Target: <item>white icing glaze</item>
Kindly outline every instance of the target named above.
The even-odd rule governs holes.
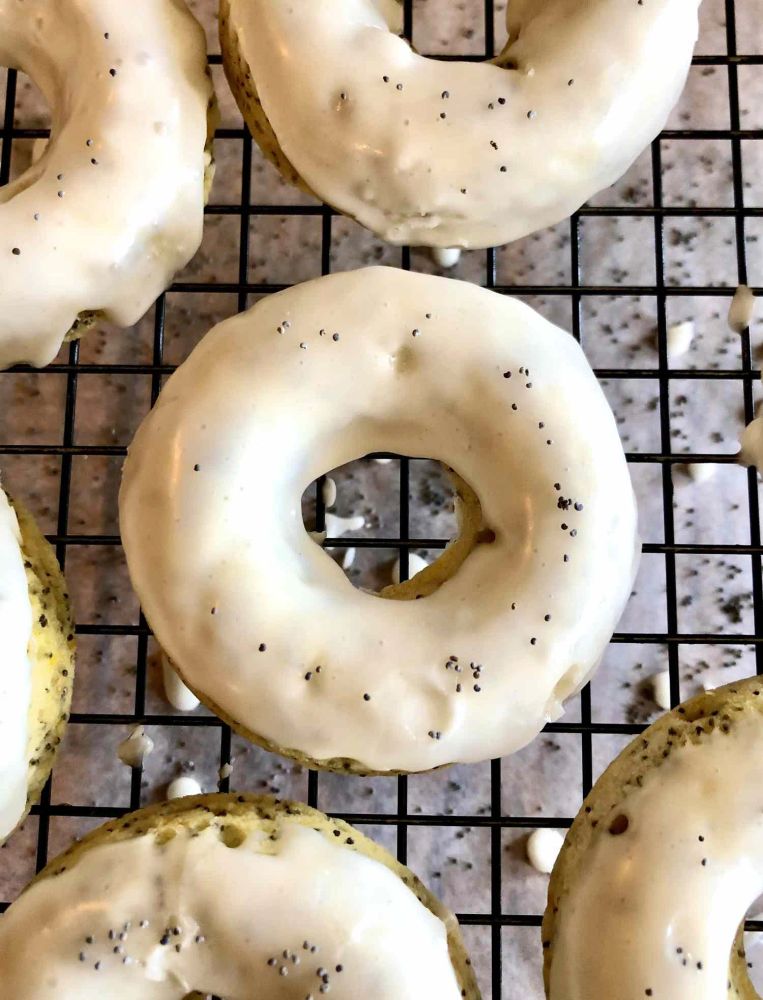
[[[43,366],[53,358],[80,311],[97,310],[122,327],[136,322],[198,248],[202,235],[208,103],[212,92],[206,69],[205,39],[201,28],[182,4],[167,0],[38,0],[34,4],[0,0],[0,64],[18,67],[33,78],[52,107],[52,139],[40,159],[18,180],[0,189],[0,368],[24,361]]]
[[[558,830],[547,828],[538,828],[527,838],[526,851],[528,862],[539,872],[545,874],[550,874],[563,845],[564,839]]]
[[[630,790],[624,809],[630,824],[622,836],[600,835],[585,857],[585,871],[561,906],[550,972],[550,1000],[587,1000],[616,997],[631,1000],[651,996],[656,1000],[726,1000],[729,958],[736,931],[748,908],[763,890],[763,727],[759,716],[735,718],[731,733],[714,732],[700,744],[681,748],[660,765],[647,771],[641,788]]]
[[[758,416],[745,427],[742,433],[738,458],[740,463],[747,466],[754,466],[759,470],[763,471],[763,416]]]
[[[411,578],[426,568],[429,564],[426,559],[416,553],[410,552],[408,558],[408,578]],[[392,583],[396,585],[400,583],[400,558],[398,557],[392,565],[391,574]]]
[[[669,359],[677,358],[685,354],[690,348],[695,332],[693,321],[682,321],[682,322],[670,325],[667,330],[667,355]]]
[[[592,674],[630,592],[637,547],[635,501],[612,413],[576,341],[523,304],[463,282],[380,267],[324,277],[268,298],[212,331],[168,382],[129,449],[120,498],[120,524],[132,578],[156,635],[189,685],[260,736],[318,759],[349,756],[376,770],[413,770],[504,755],[522,746],[562,710],[562,701]],[[390,601],[358,590],[304,531],[300,502],[304,489],[322,473],[373,451],[387,451],[442,460],[475,488],[496,541],[477,547],[450,581],[421,601]],[[339,331],[339,340],[319,335],[323,328]],[[482,664],[479,683],[467,666]]]
[[[687,473],[693,482],[698,483],[703,483],[708,481],[716,475],[717,465],[705,461],[700,463],[688,463],[686,466]]]
[[[184,775],[175,779],[168,785],[167,792],[167,796],[168,800],[201,794],[202,790],[201,786],[197,780],[190,776]]]
[[[327,537],[340,537],[348,532],[357,531],[361,530],[365,525],[365,519],[363,515],[353,515],[346,517],[341,516],[330,513],[325,514],[325,533]]]
[[[728,324],[731,330],[737,333],[741,333],[752,324],[755,308],[755,295],[747,285],[739,285],[736,290],[729,307],[728,318]]]
[[[651,676],[650,681],[653,699],[656,705],[660,708],[666,711],[671,708],[671,691],[670,674],[668,670],[663,670]]]
[[[473,247],[500,245],[567,217],[592,195],[617,180],[661,129],[684,84],[697,34],[697,0],[630,0],[616,4],[609,0],[514,0],[507,6],[510,43],[497,64],[427,59],[413,52],[408,43],[391,32],[372,0],[231,0],[230,18],[265,111],[284,152],[302,178],[319,196],[393,243]]]
[[[336,503],[337,495],[337,486],[335,480],[327,475],[322,487],[322,498],[325,505],[328,508],[332,507]]]
[[[339,559],[340,564],[344,570],[348,570],[355,562],[357,551],[355,547],[349,547],[344,550]]]
[[[0,923],[0,959],[4,992],[16,1000],[48,1000],[51,996],[89,1000],[181,1000],[191,990],[243,1000],[300,1000],[310,994],[321,999],[319,967],[328,975],[330,1000],[423,1000],[458,1000],[460,992],[448,953],[445,924],[422,905],[391,871],[379,862],[331,842],[308,826],[287,823],[269,853],[258,853],[264,834],[252,834],[235,850],[223,845],[215,831],[207,830],[194,838],[182,831],[160,848],[151,835],[96,847],[65,873],[34,885],[15,902]],[[166,946],[160,943],[169,929]]]
[[[13,830],[24,812],[27,796],[29,714],[32,695],[32,676],[28,647],[32,632],[32,613],[20,542],[20,534],[16,516],[0,486],[0,841]]]
[[[434,247],[432,250],[432,256],[434,261],[440,268],[447,269],[451,269],[457,265],[461,257],[462,252],[460,248],[446,248]]]
[[[224,763],[219,770],[218,775],[221,782],[229,778],[232,774],[233,770],[233,765],[229,762]]]
[[[186,712],[193,711],[200,703],[198,698],[184,683],[175,670],[166,654],[162,653],[161,658],[164,690],[168,702],[179,711]]]
[[[139,768],[143,766],[144,760],[154,749],[154,741],[145,733],[145,729],[141,724],[134,727],[128,735],[117,747],[117,754],[122,763],[131,768]]]

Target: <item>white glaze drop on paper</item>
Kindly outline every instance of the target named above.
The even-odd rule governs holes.
[[[289,822],[266,852],[261,852],[263,833],[252,834],[234,849],[224,845],[214,829],[192,836],[182,830],[160,848],[150,835],[96,847],[64,874],[36,883],[16,901],[0,922],[0,964],[5,994],[15,1000],[41,1000],[52,995],[79,1000],[178,1000],[190,992],[259,1000],[322,999],[321,985],[329,984],[328,1000],[459,1000],[461,994],[449,955],[445,922],[429,911],[393,872],[380,863],[325,838],[310,827]]]
[[[322,488],[322,499],[327,509],[335,505],[337,497],[337,487],[336,482],[331,476],[326,476]]]
[[[740,285],[736,290],[729,307],[728,318],[728,325],[733,332],[740,333],[751,326],[755,311],[755,297],[748,285]]]
[[[146,734],[144,726],[139,725],[134,727],[128,735],[117,747],[117,754],[122,763],[131,768],[135,769],[143,767],[145,758],[154,750],[154,740]]]
[[[667,330],[667,355],[670,360],[681,357],[687,353],[693,341],[695,330],[693,321],[688,320],[670,325]]]
[[[739,462],[746,466],[753,466],[763,473],[763,416],[758,416],[744,428],[741,438],[741,447],[738,458]]]
[[[709,462],[699,462],[695,463],[688,463],[686,467],[687,473],[691,480],[696,483],[700,484],[708,481],[715,476],[717,469],[717,465]]]
[[[564,838],[558,830],[540,827],[536,829],[528,838],[526,844],[526,855],[529,862],[537,871],[543,874],[550,874],[555,864],[564,842]]]
[[[198,795],[202,793],[202,788],[198,781],[193,777],[188,775],[184,775],[174,779],[168,786],[167,791],[167,799],[171,800],[184,797]]]
[[[429,565],[428,561],[421,556],[414,552],[410,552],[408,556],[408,579],[413,577],[423,570]],[[391,574],[392,583],[396,585],[400,583],[400,558],[398,557],[392,565]]]
[[[450,269],[454,267],[459,263],[462,252],[460,248],[446,248],[434,247],[432,250],[432,256],[434,261],[437,266],[443,269]]]
[[[172,665],[166,654],[162,652],[161,659],[164,691],[168,702],[179,711],[186,712],[193,711],[200,703],[198,698],[184,683]]]
[[[28,722],[32,693],[32,674],[28,651],[32,630],[32,612],[20,543],[20,534],[16,516],[0,486],[0,841],[12,831],[23,814],[26,805],[28,764]]]
[[[668,670],[663,670],[651,676],[649,680],[653,700],[658,707],[664,711],[671,709],[671,687],[670,674]]]

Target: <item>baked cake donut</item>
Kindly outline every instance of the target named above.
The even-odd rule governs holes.
[[[0,844],[14,830],[37,800],[47,779],[69,715],[74,669],[74,635],[65,583],[53,551],[39,531],[29,513],[17,503],[11,504],[0,487]]]
[[[201,241],[205,192],[211,180],[211,144],[216,115],[203,31],[180,0],[0,0],[0,63],[21,69],[37,83],[52,109],[52,137],[41,157],[21,176],[0,190],[0,369],[25,361],[40,367],[52,361],[66,335],[77,336],[98,316],[125,327],[137,321],[196,251]]]
[[[222,0],[220,28],[225,70],[244,117],[260,147],[290,181],[305,188],[392,243],[473,248],[503,244],[568,217],[588,199],[621,176],[663,126],[684,85],[698,31],[698,0],[512,0],[507,6],[509,43],[493,63],[434,60],[419,55],[398,35],[402,26],[402,0]]]
[[[120,495],[120,526],[131,577],[156,637],[187,686],[246,738],[314,766],[361,772],[417,771],[504,755],[528,743],[594,671],[630,592],[638,550],[634,496],[612,413],[577,342],[521,303],[463,282],[385,267],[327,276],[262,299],[254,308],[215,327],[171,378],[129,448]],[[440,559],[408,582],[387,588],[380,597],[357,589],[304,529],[300,500],[304,489],[321,474],[376,450],[433,458],[456,470],[461,534]]]
[[[745,962],[742,926],[746,911],[763,892],[763,677],[731,684],[690,700],[657,721],[627,747],[599,779],[570,830],[551,879],[548,906],[543,924],[546,991],[550,1000],[638,1000],[647,996],[659,1000],[757,1000]]]
[[[346,824],[300,804],[246,795],[214,795],[185,798],[137,812],[101,827],[48,866],[12,906],[0,922],[0,961],[4,990],[16,1000],[92,1000],[104,998],[171,1000],[211,994],[243,1000],[321,1000],[325,994],[333,1000],[423,1000],[479,1000],[479,993],[455,918],[414,876],[383,849]]]

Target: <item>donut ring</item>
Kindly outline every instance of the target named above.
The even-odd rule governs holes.
[[[185,798],[143,810],[101,827],[50,864],[11,907],[0,924],[0,962],[5,987],[16,1000],[118,997],[151,1000],[181,1000],[192,991],[250,1000],[329,995],[336,1000],[420,1000],[424,998],[479,1000],[480,996],[455,918],[408,869],[352,827],[304,805],[249,795],[210,795]]]
[[[40,367],[50,362],[66,337],[77,337],[100,316],[122,327],[134,325],[197,250],[202,238],[203,208],[212,175],[212,137],[217,117],[202,28],[179,0],[67,0],[0,0],[0,62],[28,73],[39,86],[52,108],[52,137],[41,158],[12,183],[0,189],[0,369],[25,361]]]
[[[618,179],[661,130],[684,85],[698,31],[698,0],[587,0],[510,0],[507,16],[510,43],[492,64],[422,58],[401,38],[402,4],[397,0],[221,0],[220,34],[226,73],[241,110],[258,144],[288,180],[312,192],[391,243],[474,248],[504,244],[568,217],[589,198]]]
[[[40,532],[29,513],[17,502],[10,503],[0,487],[0,845],[22,821],[32,806],[37,802],[48,777],[69,716],[74,670],[74,631],[66,585],[52,549]]]
[[[570,830],[552,876],[543,928],[546,994],[552,1000],[598,1000],[612,997],[681,1000],[757,1000],[745,962],[742,928],[746,910],[763,891],[763,680],[759,676],[697,696],[661,718],[626,748],[599,779]]]
[[[634,494],[612,414],[577,342],[523,304],[465,283],[386,267],[323,277],[261,300],[254,308],[215,327],[170,380],[128,451],[120,497],[121,532],[132,580],[158,640],[190,689],[247,738],[314,766],[365,773],[417,771],[504,755],[528,743],[595,669],[629,594],[638,551]],[[356,589],[304,530],[300,507],[301,493],[319,474],[380,449],[436,459],[453,467],[479,498],[481,521],[464,491],[463,538],[432,569],[380,598]]]

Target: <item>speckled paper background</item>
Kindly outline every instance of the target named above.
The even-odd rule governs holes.
[[[592,201],[621,211],[580,219],[580,275],[572,273],[569,222],[496,251],[497,281],[566,329],[573,328],[579,282],[581,340],[614,408],[638,497],[646,550],[633,595],[590,693],[590,718],[596,724],[643,723],[657,716],[647,678],[668,666],[667,643],[638,641],[673,631],[685,638],[675,645],[681,696],[755,671],[753,574],[760,559],[749,553],[760,527],[749,522],[755,479],[733,462],[745,416],[742,378],[714,378],[714,374],[743,368],[742,340],[725,325],[729,296],[739,280],[738,248],[745,249],[751,285],[763,286],[763,144],[752,132],[763,127],[763,65],[762,61],[738,67],[743,202],[750,210],[738,243],[730,140],[729,72],[725,65],[696,65],[667,127],[682,134],[660,143],[665,273],[657,275],[652,153],[648,150],[618,184]],[[192,771],[206,791],[217,789],[219,764],[231,759],[231,786],[307,798],[308,774],[233,737],[229,749],[218,727],[198,726],[199,709],[181,726],[159,723],[173,712],[164,699],[155,646],[140,634],[139,611],[118,539],[117,494],[123,453],[159,385],[153,374],[155,309],[127,333],[100,327],[81,344],[78,368],[0,374],[0,465],[8,489],[29,504],[50,536],[66,538],[66,570],[81,632],[73,719],[52,780],[50,821],[33,816],[0,852],[0,899],[12,900],[34,872],[38,855],[53,854],[117,809],[160,800],[173,777]],[[580,807],[588,746],[594,779],[627,741],[627,734],[543,733],[530,747],[492,768],[489,763],[409,779],[406,803],[399,801],[397,781],[320,776],[317,802],[323,810],[380,815],[363,830],[395,849],[398,828],[384,818],[402,812],[436,818],[407,830],[408,863],[461,915],[486,999],[540,1000],[540,935],[531,918],[543,912],[547,880],[524,861],[524,844],[532,824],[564,825]],[[284,184],[254,147],[250,175],[242,178],[242,139],[235,136],[217,141],[217,170],[202,248],[165,297],[163,365],[179,364],[211,325],[237,311],[242,225],[236,207],[247,185],[254,210],[248,220],[246,281],[259,285],[291,283],[321,274],[324,226],[330,225],[329,265],[333,271],[378,262],[400,265],[402,255],[341,216],[326,220],[310,199]],[[337,473],[336,515],[364,515],[364,537],[395,537],[400,529],[398,464],[358,463]],[[476,0],[417,0],[414,40],[421,51],[484,54],[484,5]],[[447,482],[433,463],[413,462],[410,481],[411,538],[447,538],[454,527]],[[665,278],[667,323],[692,319],[696,333],[688,353],[670,363],[677,372],[705,371],[706,376],[658,378],[656,280]],[[133,714],[150,717],[155,749],[138,777],[119,762],[114,752]],[[763,57],[763,10],[760,0],[736,0],[737,51]],[[724,2],[704,0],[699,55],[724,55],[728,49]],[[379,587],[390,581],[392,556],[378,549],[359,549],[348,573],[359,585]],[[672,463],[672,508],[664,510],[663,457],[667,451],[712,461],[714,476],[695,483],[680,463]],[[15,120],[20,128],[47,124],[33,92],[21,79]],[[242,127],[219,65],[212,67],[226,129]],[[484,284],[486,253],[469,252],[452,274]],[[196,0],[193,7],[208,29],[210,52],[218,52],[212,0]],[[32,154],[32,139],[13,141],[12,177],[26,168]],[[67,389],[75,402],[71,440],[63,432]],[[428,252],[413,249],[411,267],[436,271]],[[575,698],[562,722],[575,724],[588,709]],[[504,958],[500,994],[493,976],[493,947]],[[752,327],[752,365],[759,368],[760,326]],[[496,3],[496,38],[503,38],[503,4]],[[663,546],[671,532],[681,551],[666,556]],[[490,913],[505,917],[495,936],[490,932]],[[500,893],[491,882],[491,865],[500,867]],[[315,510],[310,496],[304,504],[308,524]],[[97,368],[103,363],[122,366],[107,375]],[[208,281],[218,286],[212,294],[195,286]],[[684,214],[698,206],[709,210],[699,217]],[[677,617],[668,617],[673,587]],[[111,634],[125,624],[133,634]]]

